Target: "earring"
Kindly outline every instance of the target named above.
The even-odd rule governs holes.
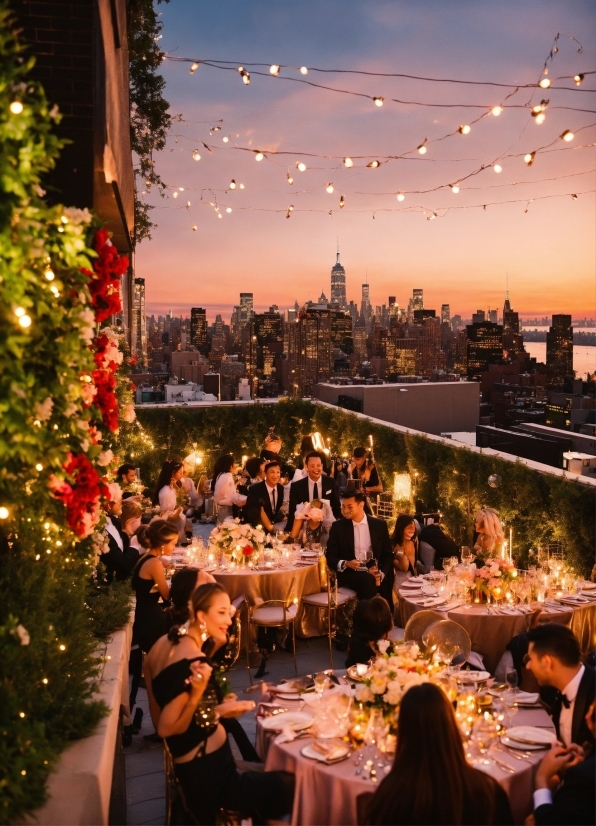
[[[208,636],[206,632],[207,627],[205,623],[200,623],[199,627],[201,632],[201,639],[204,643],[207,640]]]

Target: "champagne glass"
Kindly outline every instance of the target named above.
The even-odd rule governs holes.
[[[329,679],[328,675],[324,672],[319,672],[313,675],[314,686],[315,692],[320,699],[325,691],[329,684]]]
[[[472,730],[471,739],[480,755],[478,762],[483,763],[488,762],[486,757],[490,747],[496,740],[498,736],[498,727],[491,715],[486,716],[482,715],[475,723]]]
[[[508,689],[504,692],[502,697],[503,703],[505,707],[505,712],[508,718],[509,722],[509,726],[511,726],[514,717],[518,711],[518,707],[516,703],[516,696],[514,692]]]

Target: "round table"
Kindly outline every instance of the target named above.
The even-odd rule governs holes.
[[[325,824],[357,824],[357,800],[359,795],[374,792],[377,787],[361,774],[356,776],[353,756],[339,763],[329,765],[304,757],[301,753],[302,748],[309,742],[309,738],[302,737],[292,742],[280,744],[276,742],[276,735],[262,729],[261,720],[257,718],[257,741],[260,755],[265,761],[265,770],[281,770],[293,773],[296,779],[296,788],[291,822],[293,826],[321,826]],[[542,750],[531,753],[531,757],[518,759],[508,752],[499,751],[495,755],[500,763],[507,765],[514,771],[510,772],[491,761],[485,770],[500,783],[508,795],[515,823],[521,824],[532,810],[533,779],[538,764],[546,752]],[[551,719],[544,709],[519,709],[515,719],[514,725],[530,725],[555,731]],[[284,707],[291,707],[295,704],[284,701]]]
[[[312,564],[291,565],[283,568],[274,568],[262,570],[248,567],[239,567],[224,571],[220,570],[212,571],[212,575],[225,589],[232,601],[243,595],[251,606],[262,600],[284,600],[289,597],[299,599],[299,604],[296,625],[296,635],[302,637],[319,636],[327,633],[327,625],[318,619],[318,612],[305,612],[301,599],[303,595],[312,594],[321,591],[318,562],[316,559]]]

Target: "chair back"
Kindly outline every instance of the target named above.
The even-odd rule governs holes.
[[[424,567],[424,573],[428,573],[434,569],[434,564],[436,552],[434,548],[431,545],[424,541],[420,541],[419,546],[419,560]]]

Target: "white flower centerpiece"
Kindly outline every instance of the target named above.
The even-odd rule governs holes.
[[[255,528],[249,524],[241,524],[237,518],[226,520],[212,531],[209,538],[209,544],[218,549],[229,561],[238,565],[246,565],[251,566],[255,565],[263,549],[266,538],[266,534],[259,527]]]

